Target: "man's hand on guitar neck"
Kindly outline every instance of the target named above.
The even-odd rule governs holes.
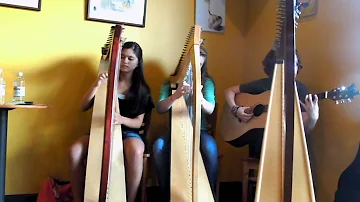
[[[302,113],[304,125],[305,125],[305,132],[309,132],[310,131],[314,128],[317,121],[319,117],[319,112],[318,99],[317,95],[312,96],[311,94],[310,94],[305,97],[305,103],[303,103],[300,99],[300,104],[303,106],[306,111],[306,113]]]
[[[310,119],[315,120],[317,120],[319,117],[319,112],[318,99],[317,95],[312,96],[311,94],[307,95],[306,95],[305,99],[305,103],[303,103],[300,99],[300,103],[304,108],[308,114]]]

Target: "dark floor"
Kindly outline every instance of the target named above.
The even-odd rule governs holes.
[[[241,183],[239,182],[227,182],[225,183],[220,183],[220,196],[219,194],[220,201],[218,202],[241,202]],[[36,202],[36,198],[37,196],[38,195],[35,194],[31,195],[20,195],[6,196],[5,201],[6,202]],[[148,202],[161,202],[160,196],[162,196],[158,187],[149,187],[147,192],[148,196]],[[248,201],[252,202],[253,200]]]

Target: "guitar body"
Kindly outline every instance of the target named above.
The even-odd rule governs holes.
[[[226,103],[221,116],[220,129],[222,137],[225,141],[231,141],[236,139],[245,134],[249,131],[253,129],[260,128],[265,128],[267,115],[267,112],[263,112],[260,116],[255,116],[247,122],[240,122],[238,118],[237,118],[232,114],[229,106]],[[269,102],[270,95],[270,91],[265,91],[265,92],[255,95],[244,93],[237,94],[235,97],[235,102],[238,106],[249,107],[251,112],[256,105],[262,105],[267,106]]]
[[[270,97],[270,89],[260,94],[256,94],[240,93],[235,96],[235,104],[242,107],[251,107],[245,111],[248,113],[254,113],[255,117],[254,115],[248,122],[242,122],[232,114],[230,108],[226,102],[221,115],[220,125],[220,129],[222,138],[227,142],[235,140],[240,137],[252,130],[260,128],[261,129],[265,128],[267,115],[267,111],[269,103]],[[345,103],[345,101],[351,101],[353,97],[360,94],[360,92],[355,89],[355,83],[346,88],[344,87],[339,87],[332,89],[328,91],[321,92],[316,94],[319,100],[325,99],[329,99],[333,100],[337,104],[341,103]]]

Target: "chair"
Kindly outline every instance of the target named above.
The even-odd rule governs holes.
[[[249,194],[248,188],[249,182],[256,182],[257,180],[257,176],[254,175],[258,172],[257,171],[259,166],[259,161],[258,159],[246,157],[246,158],[243,159],[243,174],[242,193],[242,202],[248,202],[248,192]]]
[[[212,114],[208,116],[209,129],[210,135],[214,137],[215,138],[217,122],[217,119],[218,105],[216,102],[215,105],[214,110]],[[219,183],[220,177],[220,169],[221,159],[223,156],[222,154],[218,154],[218,173],[216,186],[215,201],[218,202],[219,202],[219,189],[220,181]]]

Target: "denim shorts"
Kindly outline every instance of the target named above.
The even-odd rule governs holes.
[[[125,130],[123,131],[122,132],[122,139],[124,140],[128,138],[137,138],[144,142],[140,135],[137,133],[133,131]],[[89,133],[86,135],[90,135],[90,131]]]
[[[124,140],[128,138],[137,138],[141,140],[142,142],[143,140],[139,134],[133,131],[125,130],[126,131],[122,131],[122,139]]]

